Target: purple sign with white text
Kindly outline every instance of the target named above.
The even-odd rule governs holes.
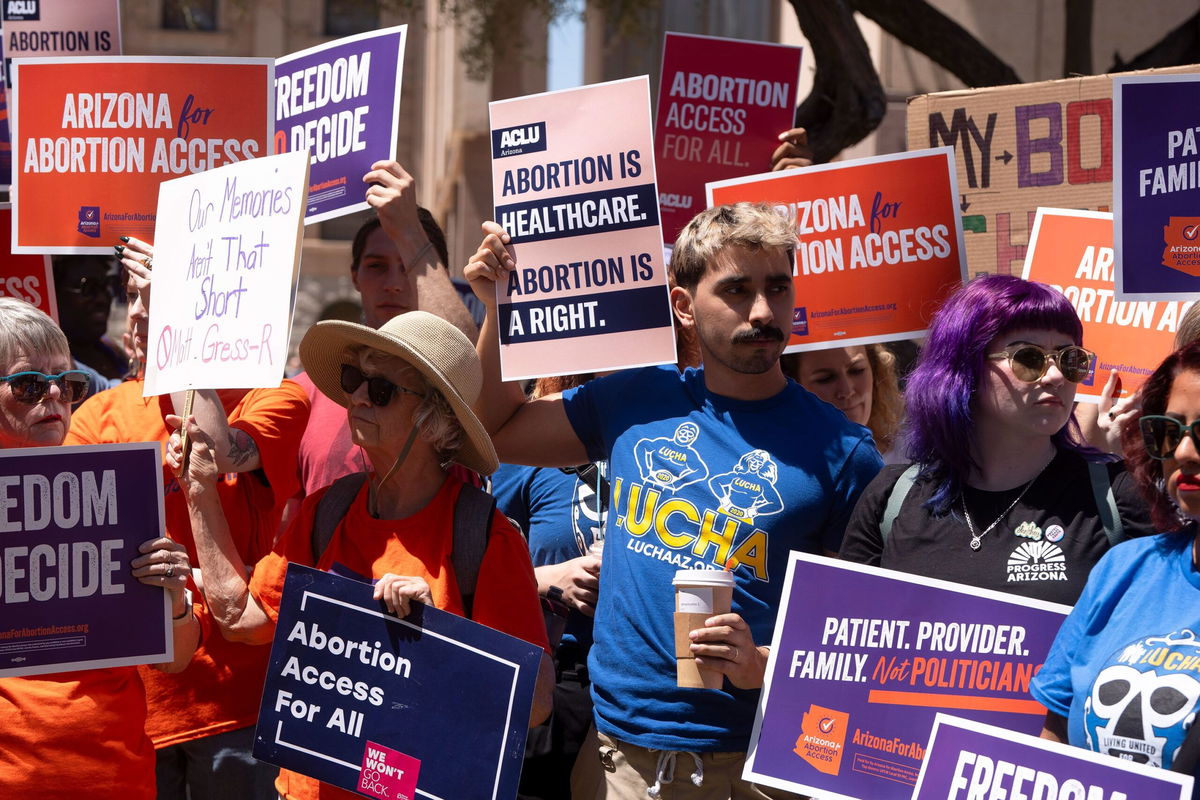
[[[140,583],[132,577],[130,564],[142,543],[163,535],[163,493],[160,445],[152,443],[0,450],[0,563],[3,569],[0,599],[0,677],[5,677],[170,661],[172,649],[170,609],[165,590]]]
[[[1200,300],[1200,75],[1185,74],[1117,77],[1113,79],[1114,164],[1113,174],[1115,282],[1117,300]]]
[[[912,800],[971,800],[975,798],[1042,798],[1046,800],[1060,800],[1072,798],[1103,800],[1186,800],[1192,796],[1192,777],[967,720],[939,714],[927,748],[927,753]]]
[[[398,26],[344,38],[277,59],[275,86],[276,113],[275,154],[308,149],[311,156],[310,186],[305,221],[307,225],[369,208],[363,197],[367,187],[362,181],[374,162],[395,159],[402,72],[407,26]]]
[[[1041,731],[1045,710],[1027,691],[1069,609],[1062,606],[926,578],[793,552],[745,772],[746,780],[829,799],[908,800],[917,780],[928,737],[938,711],[950,710],[965,717],[1032,734]]]

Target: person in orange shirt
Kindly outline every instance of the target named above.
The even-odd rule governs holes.
[[[546,632],[528,549],[521,535],[493,505],[474,592],[469,599],[461,593],[451,554],[455,507],[461,492],[474,491],[446,469],[451,461],[485,475],[497,469],[497,458],[490,439],[470,409],[482,382],[481,366],[469,339],[449,323],[427,312],[412,311],[389,320],[379,330],[346,322],[320,322],[306,334],[299,351],[311,378],[322,393],[347,408],[353,440],[366,452],[373,472],[362,483],[324,550],[317,554],[313,542],[314,518],[326,488],[307,498],[272,553],[255,564],[251,574],[235,543],[238,521],[226,518],[215,492],[218,472],[213,456],[214,437],[191,417],[186,424],[194,448],[183,483],[209,602],[225,636],[252,643],[268,643],[274,634],[287,564],[293,562],[328,570],[335,562],[376,580],[375,595],[396,616],[406,616],[415,600],[470,618],[547,649]],[[283,769],[275,786],[287,800],[309,800],[358,796]],[[531,722],[538,723],[549,713],[554,680],[548,656],[544,656]],[[178,434],[172,437],[167,462],[177,469],[182,458]]]
[[[233,642],[218,634],[206,639],[188,669],[177,675],[163,675],[143,669],[149,707],[146,727],[157,749],[157,786],[159,800],[224,800],[231,797],[275,799],[272,783],[276,769],[252,759],[251,750],[269,649]],[[276,389],[196,391],[195,415],[222,443],[214,454],[221,474],[217,491],[225,514],[236,523],[236,547],[252,563],[271,549],[285,500],[297,491],[296,448],[308,418],[308,400],[300,386],[286,380]],[[88,399],[74,417],[67,441],[71,444],[147,441],[167,442],[170,432],[165,418],[183,405],[183,395],[143,397],[144,381],[139,378]],[[137,360],[146,362],[152,250],[147,244],[131,238],[119,251],[125,268],[133,346]],[[197,558],[184,499],[172,473],[164,473],[166,523],[169,536],[184,545],[194,564]],[[206,620],[209,614],[202,577],[194,582],[198,613]]]
[[[0,679],[0,798],[56,799],[84,787],[88,797],[104,800],[151,800],[154,796],[154,750],[144,728],[147,699],[136,667],[113,667]],[[33,306],[11,298],[0,298],[0,449],[61,445],[67,433],[73,406],[84,397],[89,387],[87,374],[73,368],[67,339],[51,319]],[[144,542],[130,573],[143,583],[168,589],[175,619],[173,660],[154,669],[176,672],[188,665],[200,637],[200,628],[184,589],[190,568],[185,548],[165,537]]]

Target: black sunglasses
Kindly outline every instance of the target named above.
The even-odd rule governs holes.
[[[1191,435],[1194,448],[1200,451],[1200,441],[1197,437],[1197,426],[1200,420],[1193,421],[1190,425],[1174,418],[1160,415],[1147,415],[1138,420],[1147,454],[1157,460],[1166,460],[1173,457],[1177,448],[1185,435]]]
[[[1056,350],[1047,350],[1033,344],[1026,344],[1015,348],[987,355],[988,360],[1008,360],[1014,376],[1023,382],[1032,383],[1041,379],[1047,372],[1050,364],[1054,363],[1067,381],[1078,384],[1090,374],[1094,353],[1082,347],[1073,345]]]
[[[50,375],[36,371],[24,371],[5,376],[0,376],[0,382],[8,383],[13,397],[20,402],[33,405],[41,402],[48,392],[52,383],[58,385],[63,401],[73,405],[82,401],[88,393],[90,379],[87,373],[79,370],[69,370],[58,374]]]
[[[372,404],[379,407],[387,406],[391,401],[396,393],[407,393],[415,396],[422,397],[422,393],[400,386],[381,376],[367,376],[358,368],[349,364],[341,364],[340,386],[347,395],[351,395],[366,381],[368,396]]]

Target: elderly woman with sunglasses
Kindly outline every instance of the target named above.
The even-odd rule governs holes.
[[[213,497],[216,478],[210,437],[190,419],[187,430],[195,443],[184,485],[208,600],[224,636],[261,645],[273,639],[287,564],[298,563],[327,570],[336,564],[376,582],[374,595],[394,614],[406,617],[414,600],[456,613],[546,648],[546,632],[528,548],[521,535],[487,499],[486,548],[481,558],[473,596],[464,596],[451,554],[460,494],[476,492],[446,470],[451,460],[486,476],[499,466],[491,440],[471,409],[482,385],[482,371],[472,343],[454,326],[427,312],[413,311],[395,317],[378,330],[346,322],[324,321],[311,328],[300,345],[300,356],[317,389],[347,409],[352,440],[366,452],[371,471],[354,483],[352,475],[308,497],[272,552],[248,570],[232,543],[229,525]],[[301,799],[357,796],[283,769],[275,786],[282,797]],[[546,656],[531,723],[540,722],[549,712],[554,673]],[[330,515],[330,507],[343,511],[323,549],[314,546],[314,526]],[[177,434],[168,449],[168,461],[178,468],[182,452]],[[339,506],[321,504],[335,492],[343,496]]]
[[[1135,482],[1150,505],[1154,523],[1164,533],[1126,544],[1105,555],[1094,569],[1077,604],[1063,624],[1044,665],[1030,687],[1035,698],[1048,708],[1044,737],[1142,763],[1196,775],[1200,730],[1195,723],[1200,703],[1200,483],[1200,343],[1190,343],[1167,358],[1141,388],[1141,414],[1122,428],[1125,448]],[[1192,797],[1200,799],[1200,780],[1196,782]]]
[[[155,751],[145,731],[146,696],[136,667],[114,667],[0,679],[0,797],[49,798],[70,794],[63,780],[94,798],[154,798]],[[67,339],[51,319],[34,307],[9,297],[0,299],[0,449],[62,445],[74,407],[88,392],[87,373],[73,369]],[[144,584],[167,589],[175,617],[173,661],[157,668],[176,672],[187,666],[199,639],[199,627],[184,590],[190,567],[183,547],[163,537],[142,543],[139,556],[131,562],[131,574]]]
[[[1092,375],[1093,354],[1081,347],[1082,325],[1067,299],[1043,284],[997,275],[974,280],[950,298],[934,317],[920,361],[908,381],[905,397],[909,418],[908,454],[914,464],[886,467],[863,493],[849,523],[840,554],[848,560],[1066,604],[1075,602],[1092,567],[1115,541],[1151,532],[1148,513],[1123,465],[1083,445],[1071,411],[1077,384]]]

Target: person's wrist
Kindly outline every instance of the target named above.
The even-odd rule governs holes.
[[[193,616],[193,596],[190,589],[185,588],[181,593],[183,606],[182,609],[176,609],[173,603],[172,614],[173,625],[177,627],[185,624],[189,622]]]

